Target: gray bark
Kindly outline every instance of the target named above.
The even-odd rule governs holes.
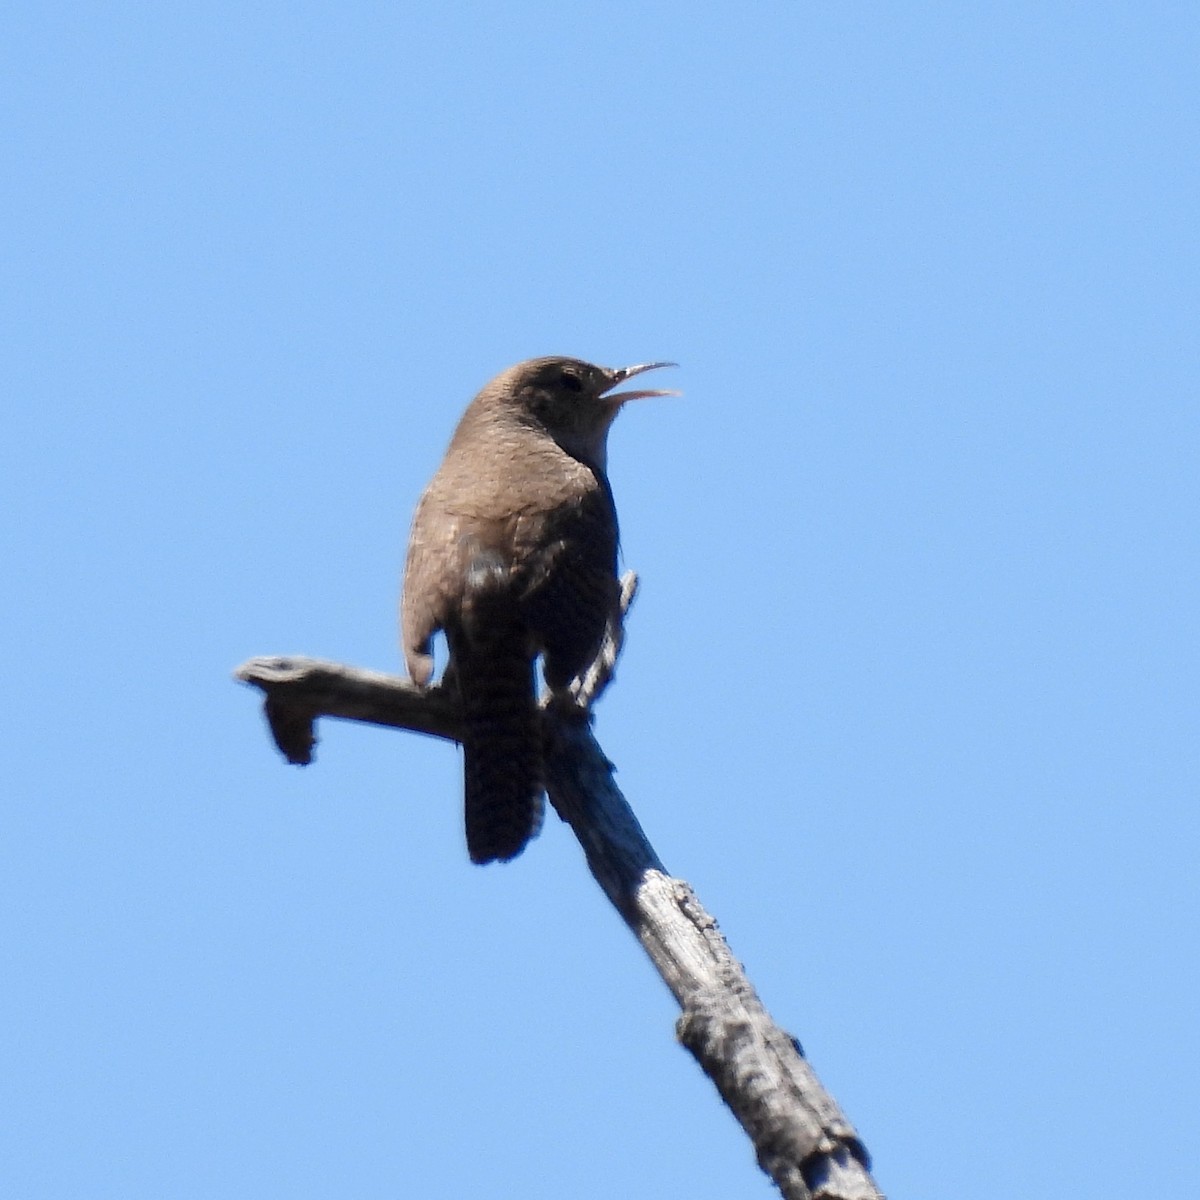
[[[581,842],[592,874],[640,942],[681,1007],[676,1034],[712,1081],[753,1142],[759,1164],[789,1200],[883,1200],[869,1173],[869,1158],[861,1139],[813,1072],[798,1042],[772,1021],[717,927],[685,881],[669,876],[614,781],[612,768],[594,738],[584,709],[554,703],[544,706],[548,797]],[[438,686],[421,692],[403,678],[307,658],[255,658],[239,667],[235,677],[262,689],[273,739],[290,763],[311,762],[316,718],[328,716],[389,726],[454,740],[459,727],[457,700]],[[616,632],[586,679],[576,689],[576,697],[584,706],[605,686],[620,648]],[[626,579],[626,604],[632,597],[633,583]]]

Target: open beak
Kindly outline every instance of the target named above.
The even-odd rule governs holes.
[[[665,367],[677,367],[678,363],[668,362],[655,362],[614,369],[611,373],[614,381],[604,390],[603,396],[610,401],[619,404],[630,400],[643,398],[682,395],[677,389],[648,389],[614,393],[612,389],[633,377],[648,371]]]

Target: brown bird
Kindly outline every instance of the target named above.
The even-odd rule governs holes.
[[[433,674],[432,637],[444,629],[450,651],[446,679],[458,688],[462,702],[466,839],[471,860],[478,863],[515,858],[541,825],[544,782],[534,662],[541,654],[546,685],[559,693],[593,660],[609,623],[620,620],[617,568],[618,524],[606,470],[607,432],[624,402],[635,398],[676,394],[665,390],[613,391],[624,381],[668,362],[609,369],[566,357],[544,357],[517,364],[490,381],[465,410],[443,462],[416,507],[407,557],[401,614],[402,642],[408,672],[419,687],[429,685]]]

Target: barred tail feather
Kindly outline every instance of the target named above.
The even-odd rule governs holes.
[[[542,825],[543,788],[539,714],[534,699],[533,664],[518,654],[501,662],[488,662],[485,670],[460,671],[459,678],[463,690],[465,726],[463,743],[466,840],[472,861],[478,863],[515,858]]]
[[[451,638],[451,655],[463,705],[465,824],[469,855],[474,863],[509,860],[518,855],[541,826],[543,811],[543,774],[540,716],[537,708],[534,661],[505,584],[505,575],[490,563],[482,563],[469,577],[462,632]]]

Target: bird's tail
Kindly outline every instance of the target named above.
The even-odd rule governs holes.
[[[543,772],[540,716],[537,708],[533,659],[507,588],[507,575],[499,565],[486,560],[473,565],[468,576],[461,633],[451,638],[451,658],[462,698],[466,837],[470,858],[477,863],[512,859],[540,829],[543,812]]]

